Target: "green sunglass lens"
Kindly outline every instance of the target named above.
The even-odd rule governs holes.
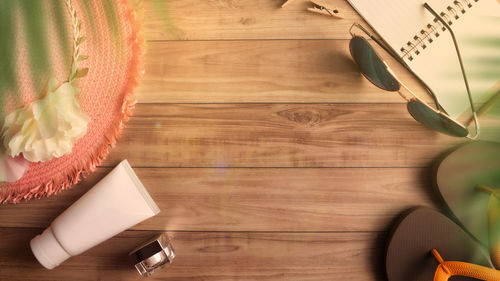
[[[350,44],[350,51],[351,55],[359,67],[360,70],[365,77],[376,86],[387,91],[397,91],[401,88],[398,82],[388,70],[387,72],[386,66],[381,59],[380,59],[371,46],[364,38],[357,36],[351,39]]]
[[[447,116],[441,113],[435,111],[428,107],[428,106],[417,100],[412,100],[407,104],[408,112],[412,115],[414,119],[430,128],[445,134],[458,137],[466,137],[468,133],[467,129],[461,125],[457,123]]]

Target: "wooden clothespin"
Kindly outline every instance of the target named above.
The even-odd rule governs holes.
[[[307,9],[308,11],[321,14],[338,18],[342,18],[341,14],[339,9],[335,8],[330,8],[327,4],[320,0],[310,0],[310,1],[313,5],[314,6]],[[282,4],[282,8],[289,4],[289,3],[295,1],[293,0],[287,0]]]
[[[321,14],[338,18],[342,18],[341,14],[339,9],[329,7],[328,4],[327,4],[320,0],[310,0],[310,2],[314,4],[314,7],[309,8],[307,9],[308,11]]]
[[[287,0],[282,4],[281,8],[283,8],[291,2],[294,0]]]

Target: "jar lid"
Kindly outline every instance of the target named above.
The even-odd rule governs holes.
[[[144,277],[149,276],[156,270],[165,266],[171,263],[175,257],[175,253],[173,248],[167,235],[164,233],[149,240],[130,252],[129,256],[134,260],[135,267],[138,271],[140,275]]]

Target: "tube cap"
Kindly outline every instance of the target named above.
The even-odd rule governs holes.
[[[31,240],[30,245],[32,251],[34,255],[41,265],[48,269],[53,269],[71,256],[64,249],[59,243],[55,237],[51,227],[47,227],[42,234],[38,235]]]

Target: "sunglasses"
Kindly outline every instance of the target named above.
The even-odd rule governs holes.
[[[407,101],[407,108],[410,114],[415,120],[428,127],[436,131],[449,135],[457,137],[467,137],[473,139],[479,135],[479,125],[476,112],[471,97],[467,80],[460,55],[458,50],[458,46],[454,40],[455,45],[459,58],[466,87],[468,93],[475,124],[476,132],[474,136],[470,136],[468,129],[463,125],[450,117],[444,110],[440,110],[440,104],[427,86],[427,90],[434,97],[437,108],[433,108],[416,95],[406,86],[400,81],[385,61],[383,61],[369,42],[363,36],[355,35],[352,31],[355,26],[362,31],[372,39],[406,68],[409,69],[406,65],[364,28],[360,25],[356,23],[349,29],[352,36],[349,44],[351,56],[358,66],[360,71],[366,79],[379,88],[391,92],[396,92]],[[426,3],[425,6],[439,20],[440,18]],[[411,94],[409,98],[401,92],[401,87]],[[448,28],[454,38],[453,32]],[[443,24],[447,26],[443,19]],[[414,73],[410,70],[413,75]]]

